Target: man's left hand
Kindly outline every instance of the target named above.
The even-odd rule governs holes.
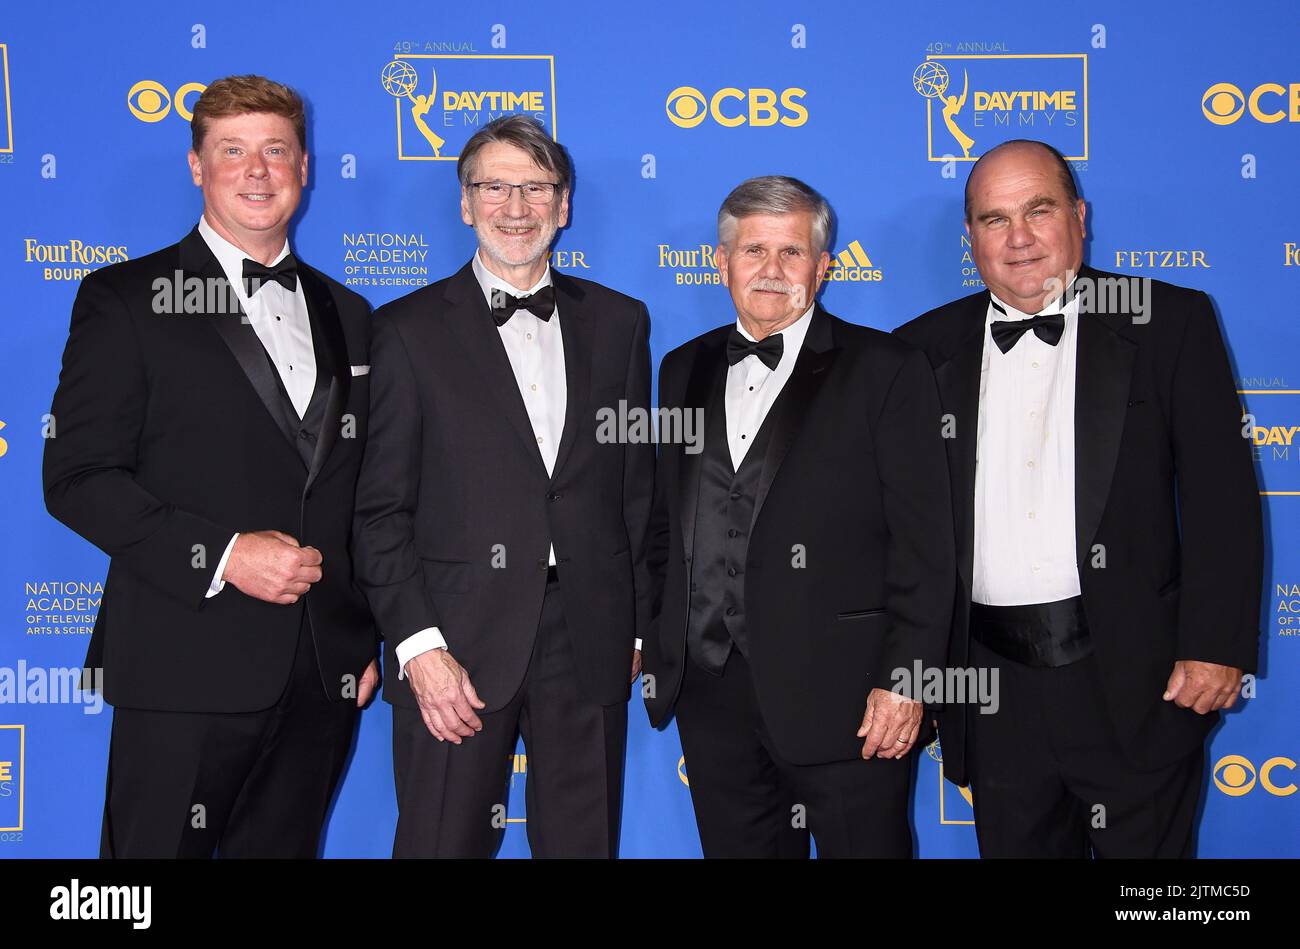
[[[923,706],[921,702],[911,700],[891,691],[875,688],[870,691],[862,725],[857,732],[857,737],[865,738],[862,753],[862,758],[901,758],[910,751],[918,735],[923,716]]]
[[[1243,674],[1243,669],[1213,663],[1191,660],[1177,660],[1169,678],[1163,700],[1174,702],[1181,707],[1190,708],[1203,715],[1215,710],[1231,708],[1237,699]]]

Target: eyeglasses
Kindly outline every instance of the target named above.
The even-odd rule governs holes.
[[[470,182],[470,187],[474,188],[483,202],[487,204],[503,204],[509,200],[514,189],[518,188],[525,202],[534,205],[547,205],[554,199],[558,185],[551,182],[525,182],[521,184],[512,184],[501,181]]]

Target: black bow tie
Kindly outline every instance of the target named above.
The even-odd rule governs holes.
[[[996,321],[991,324],[991,336],[1002,353],[1006,353],[1013,348],[1023,335],[1030,330],[1042,341],[1053,346],[1058,344],[1063,333],[1065,320],[1063,312],[1051,314],[1041,314],[1025,320],[1005,321]],[[1005,316],[1007,311],[995,302],[991,301],[993,308]]]
[[[293,255],[289,254],[271,268],[249,258],[243,259],[242,274],[246,292],[251,298],[268,280],[280,283],[287,290],[294,292],[297,286],[297,263]]]
[[[782,335],[778,333],[757,342],[749,340],[733,327],[727,341],[726,350],[726,357],[729,365],[734,365],[750,355],[756,355],[770,370],[775,371],[783,354],[784,344]]]
[[[494,289],[491,294],[492,306],[491,310],[494,321],[498,327],[505,325],[517,310],[527,310],[542,321],[549,321],[555,309],[555,293],[553,285],[548,285],[531,294],[520,297],[515,297],[499,289]]]

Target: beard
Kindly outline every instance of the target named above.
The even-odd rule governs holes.
[[[484,221],[475,221],[474,228],[480,244],[486,254],[497,262],[512,267],[524,266],[533,263],[547,254],[558,230],[555,220],[537,216],[531,216],[523,219],[495,218]],[[520,239],[503,234],[496,228],[509,226],[532,227],[531,237]]]

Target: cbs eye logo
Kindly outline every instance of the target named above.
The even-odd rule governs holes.
[[[187,97],[195,92],[202,93],[206,88],[205,83],[189,82],[178,88],[173,97],[163,85],[153,80],[142,80],[131,87],[127,96],[127,105],[132,114],[142,122],[155,123],[164,119],[171,111],[174,105],[178,115],[188,122],[192,120],[192,112],[186,102]]]
[[[1274,777],[1274,771],[1279,768],[1294,772],[1296,761],[1282,756],[1270,758],[1257,770],[1247,758],[1239,755],[1228,755],[1218,760],[1214,766],[1213,779],[1216,786],[1226,795],[1240,797],[1250,792],[1258,782],[1269,794],[1280,797],[1286,797],[1296,793],[1298,787],[1295,783],[1278,784],[1278,778]]]
[[[1268,82],[1258,85],[1247,94],[1234,84],[1221,81],[1209,87],[1203,95],[1201,105],[1204,117],[1216,125],[1224,126],[1234,124],[1248,111],[1253,118],[1264,124],[1275,124],[1283,121],[1300,122],[1300,83],[1292,83],[1289,87],[1276,83]],[[1270,111],[1266,110],[1265,95],[1282,100]]]
[[[757,127],[771,127],[779,123],[789,127],[800,127],[808,121],[808,111],[801,101],[807,92],[799,88],[787,88],[779,94],[774,90],[766,88],[752,88],[745,90],[733,87],[722,88],[709,97],[696,87],[682,86],[669,92],[666,103],[666,113],[671,122],[681,128],[694,128],[710,117],[717,123],[729,129],[747,124]]]
[[[1203,113],[1208,120],[1217,125],[1227,125],[1237,121],[1245,111],[1245,96],[1240,89],[1233,84],[1224,82],[1212,85],[1203,95],[1202,104]]]

